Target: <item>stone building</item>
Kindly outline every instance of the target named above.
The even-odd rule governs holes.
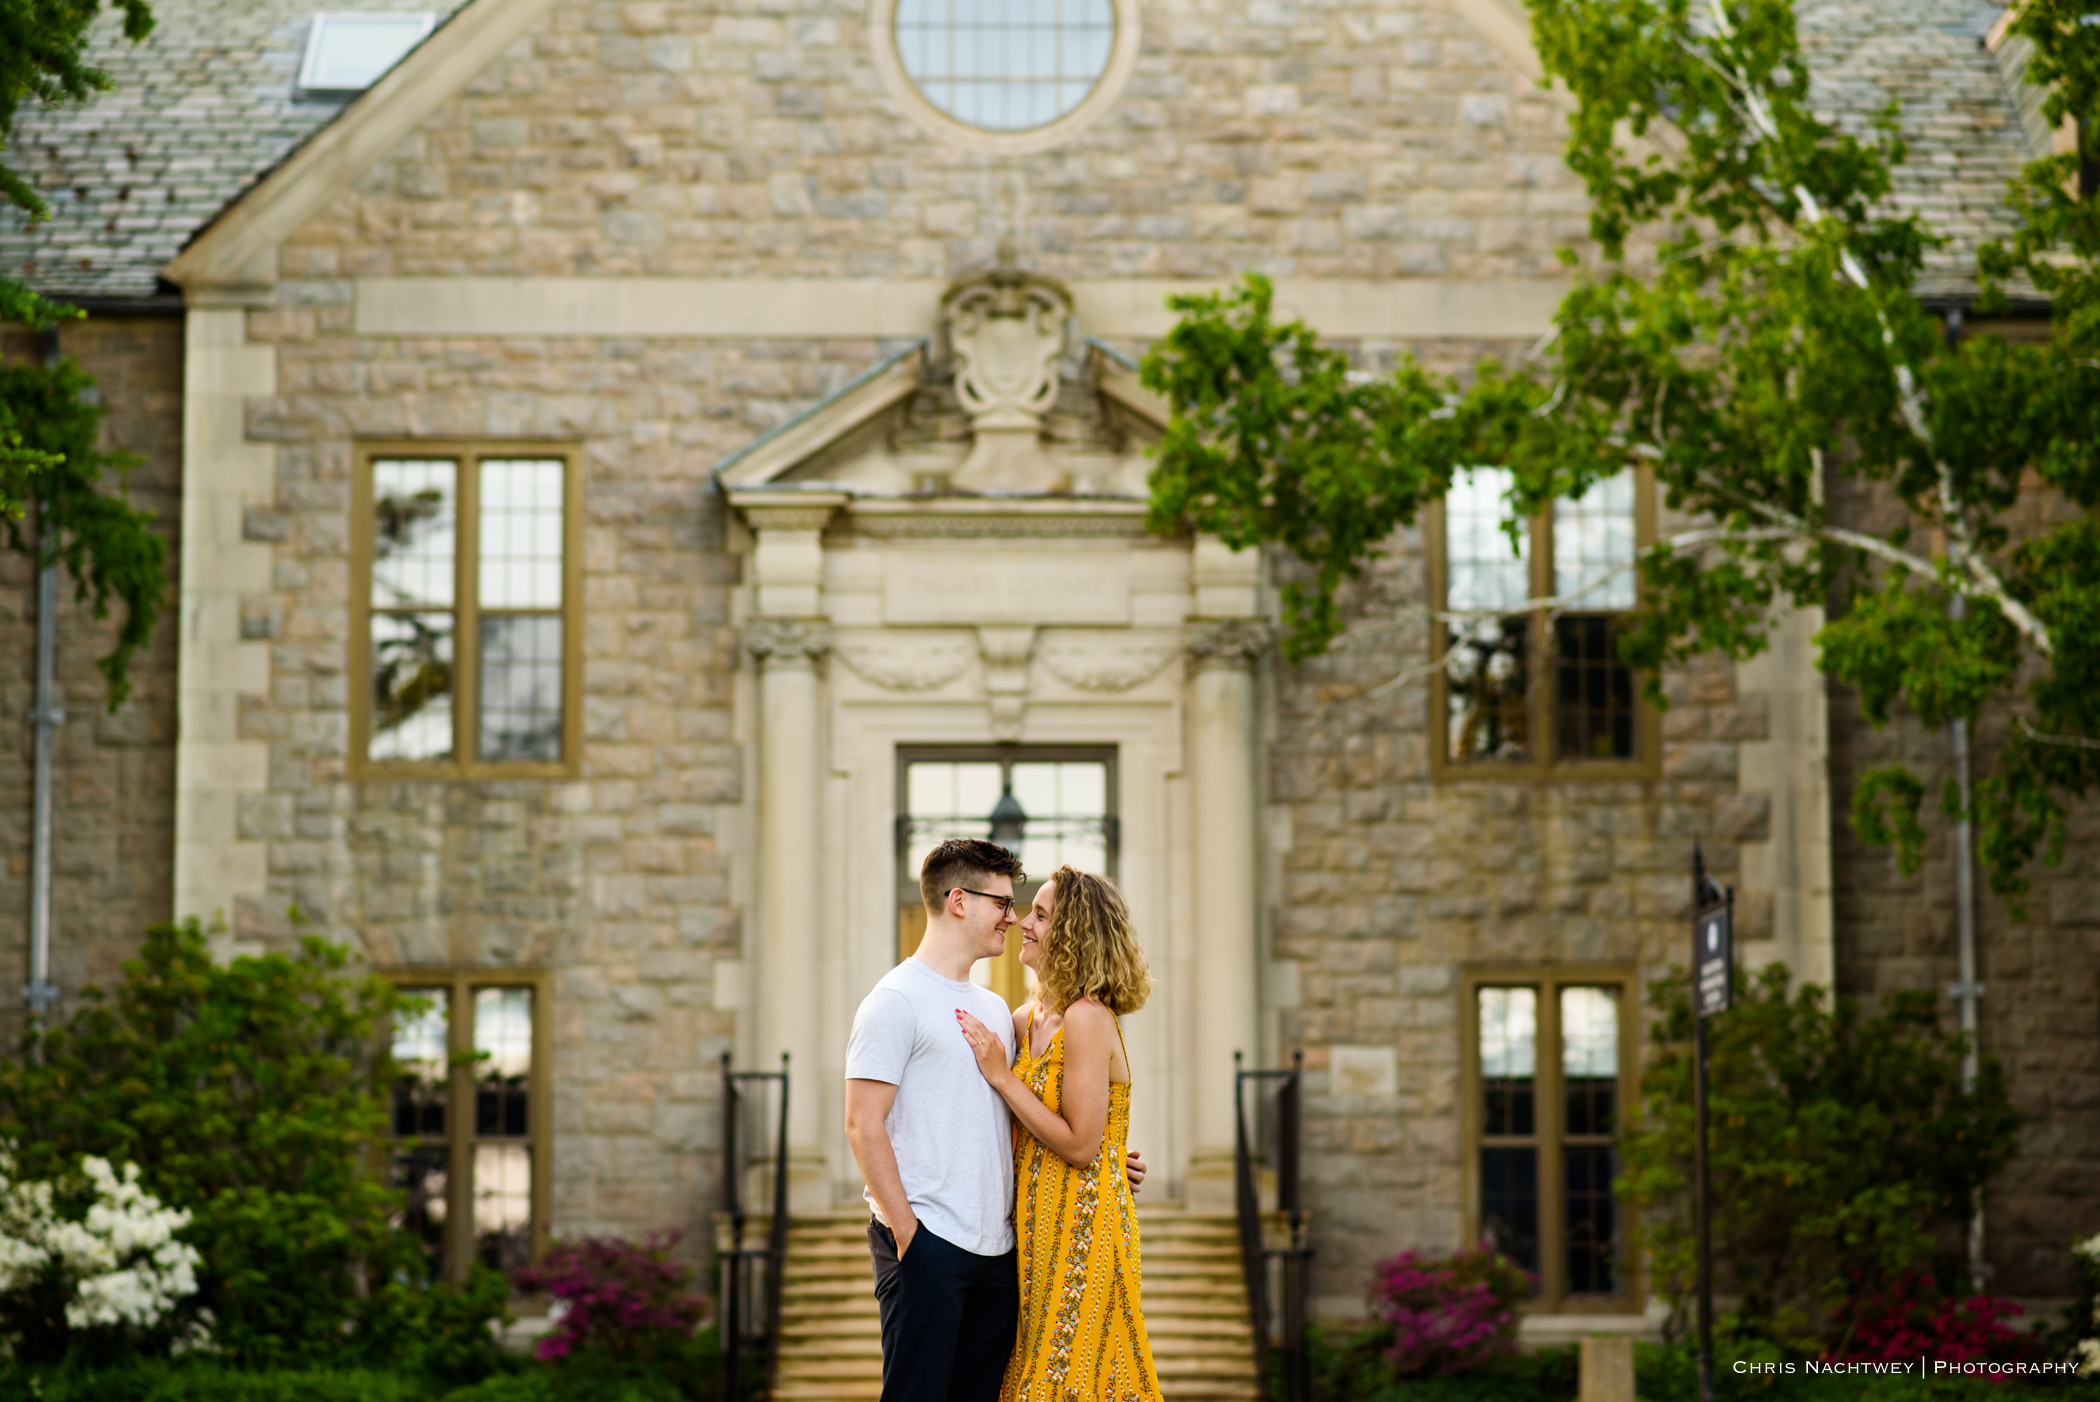
[[[1645,985],[1684,958],[1692,842],[1737,893],[1744,957],[1863,998],[1954,978],[1954,913],[1945,852],[1909,881],[1842,826],[1852,775],[1896,750],[1932,769],[1945,737],[1862,728],[1855,700],[1812,670],[1816,610],[1782,619],[1769,655],[1672,672],[1666,712],[1641,704],[1607,648],[1616,583],[1593,613],[1499,635],[1435,676],[1426,606],[1599,577],[1667,522],[1648,482],[1632,475],[1538,522],[1521,556],[1494,530],[1488,472],[1394,541],[1347,597],[1350,627],[1326,657],[1287,666],[1269,641],[1280,562],[1144,530],[1145,454],[1164,418],[1134,363],[1171,322],[1165,295],[1267,271],[1285,306],[1376,365],[1405,350],[1445,368],[1521,353],[1547,329],[1585,208],[1520,10],[1503,0],[1099,0],[966,22],[906,0],[469,0],[452,12],[391,0],[345,15],[308,0],[164,0],[146,45],[98,44],[117,86],[85,109],[28,115],[8,159],[54,203],[49,224],[0,228],[6,268],[89,309],[57,342],[91,370],[178,551],[179,600],[126,707],[104,715],[91,664],[107,631],[63,598],[54,968],[63,995],[111,975],[147,920],[217,920],[228,952],[321,932],[440,1005],[397,1039],[404,1057],[490,1052],[476,1123],[432,1135],[441,1073],[400,1111],[418,1219],[449,1252],[515,1253],[546,1234],[704,1227],[719,1198],[719,1059],[793,1066],[792,1189],[798,1213],[850,1210],[859,1188],[839,1123],[844,1037],[858,997],[916,937],[909,874],[931,840],[1005,821],[1038,875],[1063,859],[1113,870],[1129,890],[1161,987],[1129,1026],[1147,1201],[1195,1215],[1230,1201],[1233,1059],[1308,1067],[1306,1156],[1319,1307],[1351,1315],[1374,1259],[1494,1232],[1542,1273],[1540,1312],[1579,1327],[1643,1327],[1649,1301],[1609,1192],[1609,1098],[1633,1093]],[[2070,1230],[2100,1229],[2100,886],[2088,813],[2062,867],[2039,872],[2027,924],[1983,901],[1984,1036],[2030,1116],[2023,1153],[1990,1203],[1988,1255],[2007,1294],[2062,1294]],[[1937,273],[1957,292],[1976,240],[2003,225],[2002,184],[2049,134],[2024,129],[2018,73],[1979,43],[1999,15],[1985,0],[1833,0],[1800,10],[1825,100],[1857,114],[1901,96],[1913,156],[1900,193],[1956,236]],[[0,757],[0,956],[26,968],[27,729]],[[7,712],[29,715],[35,583],[6,560]]]

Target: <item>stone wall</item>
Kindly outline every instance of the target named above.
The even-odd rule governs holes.
[[[1110,117],[1051,154],[997,161],[941,147],[894,112],[868,58],[863,7],[834,0],[749,5],[567,2],[283,245],[276,305],[249,314],[249,342],[277,348],[277,394],[249,403],[248,439],[277,446],[277,497],[253,510],[253,536],[272,544],[276,587],[243,611],[273,642],[271,691],[244,704],[243,735],[270,743],[270,793],[244,803],[242,835],[268,840],[269,897],[248,914],[245,938],[283,939],[291,903],[380,962],[542,963],[555,971],[556,1226],[564,1232],[694,1225],[711,1198],[715,1054],[732,1036],[736,985],[744,903],[736,860],[751,797],[729,703],[738,658],[726,606],[736,567],[707,477],[714,461],[875,362],[889,347],[858,341],[375,338],[356,334],[353,278],[446,275],[946,276],[986,263],[1005,237],[1033,270],[1061,276],[1229,276],[1249,267],[1292,276],[1554,277],[1553,248],[1580,229],[1579,188],[1558,162],[1559,120],[1460,19],[1432,1],[1316,11],[1258,1],[1202,11],[1152,7],[1137,75]],[[536,437],[580,442],[585,472],[585,775],[571,784],[347,784],[348,473],[358,437]]]
[[[567,3],[295,238],[283,271],[292,279],[460,274],[946,277],[988,262],[996,239],[1013,238],[1030,267],[1057,277],[1226,277],[1253,266],[1291,276],[1559,277],[1555,246],[1583,232],[1581,188],[1560,162],[1561,120],[1555,101],[1515,74],[1462,19],[1436,0],[1315,7],[1265,0],[1146,7],[1143,52],[1124,96],[1104,118],[1050,153],[987,159],[938,144],[895,111],[870,62],[864,6],[848,1]]]
[[[279,352],[279,394],[250,404],[249,438],[278,445],[277,500],[251,517],[274,548],[276,589],[247,610],[272,636],[272,688],[243,711],[243,737],[269,741],[271,790],[243,806],[243,836],[268,841],[270,913],[292,905],[380,965],[539,966],[553,971],[554,1219],[562,1233],[684,1227],[698,1242],[713,1202],[718,1053],[730,1047],[734,1012],[716,1007],[716,960],[741,951],[740,897],[732,891],[731,850],[740,839],[745,757],[732,731],[732,688],[739,661],[727,603],[738,571],[704,467],[740,437],[745,400],[813,398],[868,362],[874,345],[735,347],[672,343],[374,343],[351,336],[346,307],[292,307],[253,313],[248,335]],[[347,782],[348,511],[353,436],[554,438],[579,443],[584,477],[584,775],[576,781]],[[242,932],[268,940],[291,933],[280,919]]]
[[[1739,881],[1741,843],[1765,837],[1766,801],[1737,794],[1738,744],[1765,737],[1763,710],[1738,698],[1732,663],[1709,659],[1666,677],[1660,782],[1431,782],[1430,721],[1422,534],[1410,528],[1397,537],[1348,596],[1349,628],[1324,658],[1276,670],[1267,795],[1278,867],[1270,878],[1272,958],[1297,962],[1298,1005],[1281,1010],[1279,1052],[1302,1047],[1309,1067],[1305,1152],[1316,1250],[1314,1292],[1325,1314],[1358,1315],[1373,1263],[1404,1247],[1444,1250],[1464,1245],[1460,995],[1462,966],[1481,963],[1617,963],[1635,967],[1642,983],[1684,962],[1689,916],[1689,855],[1697,835],[1717,880]],[[1393,1096],[1338,1094],[1324,1070],[1332,1046],[1394,1047],[1399,1087]],[[1739,906],[1740,939],[1765,938],[1769,903]]]
[[[113,647],[118,619],[96,620],[62,572],[58,592],[57,674],[68,719],[56,730],[51,976],[67,999],[62,1014],[85,983],[112,984],[148,925],[171,916],[176,632],[172,606],[164,612],[150,644],[132,661],[132,697],[113,713],[96,662]],[[172,543],[180,521],[182,323],[180,319],[97,318],[64,326],[59,347],[93,375],[104,407],[102,445],[142,459],[125,484],[132,504],[152,510]],[[28,981],[37,594],[36,565],[22,554],[0,553],[0,713],[9,724],[0,749],[0,929],[0,1046],[12,1048],[23,1026],[22,988]],[[40,338],[11,326],[0,339],[0,356],[13,363],[41,358]]]
[[[2100,1165],[2100,805],[2089,800],[2071,810],[2063,862],[2053,867],[2037,859],[2026,871],[2025,918],[2016,918],[2010,897],[1990,891],[1979,866],[1976,899],[1978,976],[1987,989],[1980,1008],[1980,1047],[2005,1065],[2014,1103],[2027,1118],[2019,1155],[1993,1184],[1986,1201],[1986,1246],[1994,1291],[2017,1296],[2062,1297],[2073,1289],[2069,1244],[2100,1231],[2100,1202],[2092,1190]],[[1959,977],[1951,824],[1938,814],[1938,795],[1952,772],[1950,737],[1902,716],[1880,731],[1867,725],[1854,692],[1836,687],[1831,708],[1835,862],[1840,876],[1837,899],[1837,990],[1867,1003],[1897,989],[1939,991],[1946,1026],[1956,1026],[1956,1007],[1943,991]],[[1844,819],[1857,781],[1866,770],[1901,761],[1925,783],[1927,844],[1919,873],[1903,877],[1889,850],[1865,846]],[[1833,494],[1833,506],[1854,528],[1887,531],[1903,523],[1903,512],[1881,493],[1856,489]],[[2008,519],[2015,531],[2058,524],[2072,513],[2062,501],[2036,491]],[[1978,778],[1988,773],[2008,722],[2002,713],[1988,713],[1976,739],[1972,767]]]

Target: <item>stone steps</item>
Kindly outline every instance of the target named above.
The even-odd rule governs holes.
[[[1161,1210],[1141,1213],[1144,1312],[1165,1402],[1253,1402],[1257,1395],[1234,1219]],[[852,1214],[794,1220],[788,1234],[788,1254],[782,1279],[782,1331],[774,1402],[877,1402],[881,1375],[880,1327],[866,1242],[866,1217]]]

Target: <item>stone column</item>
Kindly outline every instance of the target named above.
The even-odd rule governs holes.
[[[760,765],[758,859],[759,917],[755,952],[758,1069],[774,1069],[783,1050],[790,1055],[790,1195],[796,1212],[823,1211],[830,1207],[824,1156],[823,1110],[829,1101],[820,1082],[822,1020],[816,1015],[820,940],[821,732],[817,664],[830,647],[829,627],[822,619],[751,619],[744,636],[760,667]]]
[[[1193,1044],[1194,1136],[1186,1187],[1187,1206],[1194,1211],[1221,1212],[1232,1210],[1235,1131],[1233,1053],[1242,1052],[1249,1070],[1260,1064],[1258,1005],[1258,790],[1255,777],[1256,715],[1255,660],[1269,643],[1266,625],[1251,619],[1194,620],[1186,626],[1186,643],[1194,669],[1189,688],[1188,759],[1194,849],[1195,1021]]]
[[[752,955],[757,1069],[774,1070],[783,1051],[790,1055],[789,1190],[792,1212],[827,1212],[831,1205],[826,1149],[837,1111],[838,1089],[825,1074],[819,974],[823,959],[822,791],[824,763],[819,665],[831,647],[831,634],[822,603],[822,529],[845,498],[841,494],[762,489],[732,493],[732,501],[755,535],[750,561],[755,610],[745,626],[745,643],[758,661],[759,751],[757,889],[758,918]]]

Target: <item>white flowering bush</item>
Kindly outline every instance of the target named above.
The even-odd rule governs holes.
[[[2089,1317],[2079,1328],[2092,1330],[2091,1335],[2079,1339],[2075,1345],[2075,1359],[2079,1363],[2081,1376],[2100,1374],[2100,1289],[2089,1288],[2085,1293],[2090,1301]],[[2073,1246],[2073,1253],[2080,1261],[2089,1286],[2100,1285],[2100,1233]]]
[[[81,1160],[81,1184],[18,1179],[11,1151],[0,1145],[0,1345],[13,1348],[12,1324],[56,1291],[68,1330],[127,1326],[146,1331],[163,1323],[181,1302],[196,1293],[200,1253],[174,1235],[190,1222],[190,1213],[167,1207],[140,1186],[138,1165],[126,1163],[120,1173],[106,1159],[88,1155]]]

